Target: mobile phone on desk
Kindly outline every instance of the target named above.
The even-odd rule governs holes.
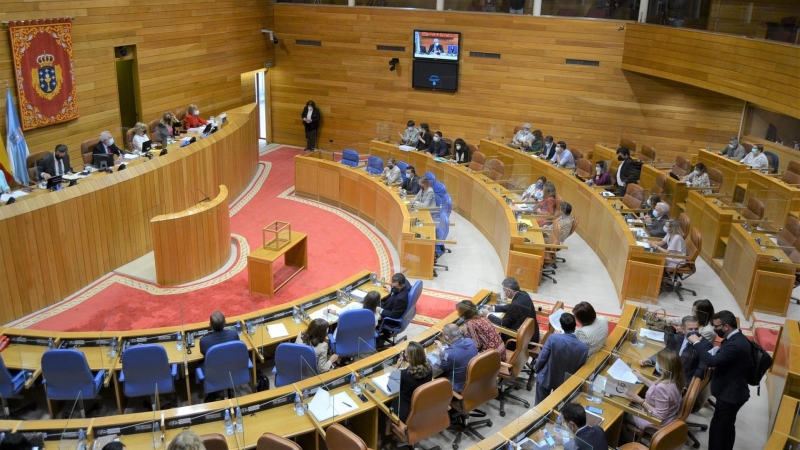
[[[603,410],[599,408],[592,406],[587,406],[585,407],[586,411],[587,411],[597,415],[601,415],[603,414]]]

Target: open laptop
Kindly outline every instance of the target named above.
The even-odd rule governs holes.
[[[144,142],[143,141],[141,153],[147,153],[151,150],[152,146],[152,140],[149,140]]]

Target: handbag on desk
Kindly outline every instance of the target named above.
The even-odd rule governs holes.
[[[666,328],[668,326],[666,322],[666,312],[664,308],[653,311],[652,313],[646,313],[645,320],[647,329],[663,332]]]

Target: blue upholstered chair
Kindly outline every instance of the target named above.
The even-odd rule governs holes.
[[[408,306],[406,311],[400,319],[396,319],[385,317],[381,320],[379,327],[379,332],[388,331],[391,335],[391,344],[394,345],[406,339],[406,336],[397,341],[397,336],[404,331],[416,315],[416,305],[422,292],[423,286],[423,281],[416,281],[410,290]]]
[[[131,346],[122,355],[122,370],[119,377],[119,381],[124,384],[124,396],[129,397],[152,396],[175,392],[174,381],[177,376],[178,364],[170,365],[166,350],[163,346],[154,344]],[[160,400],[156,398],[156,405],[160,408]]]
[[[316,356],[313,348],[305,344],[282,343],[277,346],[275,357],[275,365],[273,372],[275,375],[275,386],[279,387],[300,381],[309,377],[317,375]]]
[[[375,156],[370,156],[368,159],[366,169],[367,172],[374,175],[380,175],[383,171],[383,161],[379,157]]]
[[[357,167],[359,164],[359,157],[358,153],[354,150],[350,149],[346,149],[343,151],[341,163],[348,166],[353,167]]]
[[[406,172],[408,165],[407,163],[400,161],[396,162],[396,164],[400,170],[403,182],[407,180]]]
[[[368,354],[375,351],[376,347],[375,316],[373,312],[366,309],[344,311],[339,318],[336,335],[329,334],[329,338],[332,351],[341,357],[351,357]]]
[[[14,375],[7,369],[1,355],[0,358],[0,400],[2,400],[3,413],[5,418],[9,419],[11,415],[7,402],[8,399],[16,399],[21,398],[19,395],[24,388],[27,377],[31,372],[23,370]],[[26,406],[20,409],[28,409]]]
[[[440,210],[439,218],[436,224],[436,240],[446,240],[449,234],[449,214],[447,214],[442,210]],[[440,256],[441,256],[445,253],[450,253],[451,251],[445,247],[443,243],[438,243],[435,245],[434,260],[434,276],[438,276],[435,269],[437,267],[443,268],[447,271],[449,271],[449,267],[443,264],[438,264]]]
[[[444,199],[443,198],[447,193],[446,187],[442,182],[436,181],[433,185],[433,190],[435,195],[436,205],[441,206]]]
[[[231,389],[237,386],[249,383],[251,378],[251,371],[253,367],[252,361],[250,360],[246,344],[242,341],[232,341],[214,345],[206,352],[204,364],[196,369],[197,381],[203,383],[206,394]]]
[[[52,400],[73,402],[79,399],[84,400],[97,398],[106,373],[103,369],[92,375],[86,357],[83,352],[73,349],[52,349],[45,352],[42,356],[41,363],[50,414],[53,418]],[[81,404],[81,416],[85,418],[85,412]]]

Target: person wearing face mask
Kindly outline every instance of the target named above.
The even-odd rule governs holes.
[[[443,140],[441,131],[436,131],[430,144],[427,151],[429,153],[436,157],[446,157],[449,153],[448,144]]]
[[[421,208],[433,208],[436,206],[435,195],[433,189],[431,180],[427,178],[421,178],[419,182],[420,184],[420,188],[413,201],[413,206]]]
[[[685,176],[683,180],[684,182],[693,187],[710,187],[710,181],[707,172],[706,166],[702,163],[699,163],[695,165],[693,172]],[[701,195],[708,195],[712,194],[712,191],[708,189],[701,190]]]
[[[696,317],[698,321],[700,335],[709,341],[713,345],[716,340],[716,335],[712,323],[712,319],[715,313],[714,305],[707,299],[699,299],[694,302],[692,308],[692,315]],[[676,326],[680,325],[680,321],[676,318],[672,318],[668,317],[666,321],[668,325]]]
[[[418,141],[416,147],[417,150],[427,150],[429,146],[432,141],[432,135],[430,131],[429,125],[426,123],[421,123],[417,131],[419,136]]]
[[[544,140],[544,146],[541,153],[540,158],[546,160],[552,160],[553,157],[555,157],[556,147],[553,143],[553,136],[547,136]]]
[[[155,141],[160,143],[164,146],[166,146],[168,139],[174,135],[174,127],[179,124],[179,122],[171,111],[166,111],[157,125],[153,136]]]
[[[524,151],[530,153],[540,153],[542,149],[543,145],[543,138],[541,130],[536,129],[532,133],[531,138],[527,140],[521,148]]]
[[[488,315],[489,320],[495,324],[513,331],[517,331],[526,318],[531,318],[534,323],[534,334],[532,338],[532,342],[539,342],[540,337],[535,308],[535,306],[529,294],[521,289],[517,280],[511,276],[502,281],[502,287],[499,293],[501,299],[505,299],[507,303],[487,306],[484,310]],[[493,314],[488,314],[490,312],[503,313],[503,317]],[[508,335],[504,335],[504,340],[508,339]]]
[[[639,213],[639,219],[644,220],[647,218],[645,217],[656,218],[655,211],[655,207],[661,200],[660,196],[655,193],[651,193],[646,202],[646,206],[651,210],[644,213]]]
[[[669,217],[669,205],[663,202],[659,202],[654,206],[652,213],[652,219],[649,215],[645,215],[642,220],[645,224],[648,234],[652,237],[663,237],[667,234],[664,228]]]
[[[444,51],[443,47],[439,42],[438,38],[434,38],[433,42],[430,46],[427,53],[430,55],[430,54],[435,55],[439,55],[443,53],[444,53]]]
[[[412,119],[407,122],[407,127],[401,135],[401,142],[399,147],[401,150],[408,151],[416,150],[420,135],[419,130],[415,127],[415,123]]]
[[[607,186],[612,184],[611,177],[607,170],[606,162],[601,160],[597,162],[596,168],[596,172],[594,176],[589,180],[587,180],[587,184],[590,186],[594,185],[599,186]]]
[[[551,182],[545,182],[543,190],[543,199],[533,208],[531,213],[534,215],[547,216],[551,216],[555,214],[556,196],[557,195],[555,185]],[[546,217],[536,219],[540,227],[552,222],[553,219]]]
[[[546,176],[541,176],[535,183],[530,185],[523,193],[521,197],[523,201],[533,201],[540,202],[543,198],[543,191],[544,185],[547,181]]]
[[[200,116],[200,111],[196,104],[190,104],[187,109],[187,114],[184,120],[185,128],[187,129],[200,127],[205,126],[208,122]]]
[[[557,167],[562,168],[575,169],[575,163],[574,158],[570,150],[567,149],[567,144],[563,141],[559,141],[556,149],[556,153],[552,159],[551,158],[551,163],[555,164]]]
[[[630,155],[630,150],[625,147],[619,147],[616,152],[617,158],[621,163],[617,171],[617,177],[616,181],[618,188],[617,196],[621,198],[625,196],[627,185],[631,183],[638,183],[641,173],[642,162],[633,160]]]
[[[587,360],[589,351],[588,345],[580,341],[574,333],[576,328],[576,321],[574,315],[564,312],[559,319],[563,333],[554,333],[548,336],[545,344],[536,360],[533,369],[537,377],[535,400],[535,405],[539,404],[554,390],[559,388],[565,379],[565,374],[575,374]]]
[[[746,153],[745,149],[739,142],[738,137],[732,136],[729,141],[729,144],[723,150],[718,152],[719,155],[727,156],[727,158],[734,160],[739,161],[745,157]]]
[[[740,162],[747,165],[753,169],[765,169],[769,167],[768,161],[766,157],[763,153],[763,145],[754,143],[750,153],[745,156]]]
[[[406,178],[400,186],[398,191],[407,194],[416,195],[420,189],[419,181],[420,179],[415,170],[414,166],[407,166],[406,171]]]
[[[385,285],[384,287],[389,293],[388,297],[384,300],[380,308],[378,308],[378,312],[382,318],[400,319],[405,312],[408,306],[410,288],[412,288],[402,273],[396,273],[392,276],[391,285]],[[388,340],[392,333],[384,330],[381,335],[381,340]]]
[[[141,122],[136,123],[134,128],[135,132],[131,142],[132,149],[136,152],[142,152],[142,146],[146,141],[150,140],[146,134],[147,130],[147,125]]]
[[[700,368],[700,359],[696,349],[690,343],[686,337],[695,334],[699,335],[699,325],[697,317],[689,315],[681,318],[681,326],[684,333],[676,333],[670,337],[668,342],[666,342],[666,348],[671,349],[677,352],[680,358],[684,372],[684,379],[689,381],[693,377],[703,378],[704,374],[704,370]],[[655,354],[649,358],[645,358],[639,361],[641,367],[655,367],[659,375],[663,372]]]
[[[523,128],[516,133],[511,142],[507,143],[506,145],[513,148],[518,149],[527,145],[532,139],[531,128],[532,128],[530,123],[524,123]]]
[[[397,168],[396,162],[394,158],[390,157],[387,161],[386,167],[385,167],[381,176],[387,183],[392,184],[398,184],[402,182],[402,175],[398,166]]]
[[[471,161],[471,157],[469,149],[467,145],[463,139],[459,138],[455,140],[454,145],[455,149],[451,161],[459,164],[468,163]]]
[[[653,381],[635,369],[631,370],[639,381],[648,388],[645,398],[640,397],[631,390],[627,391],[625,395],[630,401],[661,420],[661,427],[666,426],[677,418],[680,408],[682,397],[681,393],[685,385],[684,372],[680,358],[675,350],[666,348],[657,354],[657,363],[661,369],[659,378]],[[626,413],[624,417],[625,422],[636,427],[636,434],[640,434],[640,430],[647,428],[656,427],[653,423],[642,418]],[[629,443],[632,439],[624,426],[622,431],[628,436],[623,436],[623,441]]]
[[[743,405],[749,400],[750,392],[747,380],[750,363],[750,344],[747,337],[742,334],[738,328],[736,318],[732,312],[724,310],[713,315],[713,327],[716,335],[723,339],[717,351],[712,354],[713,345],[701,337],[696,335],[686,337],[695,347],[703,364],[714,369],[711,381],[711,392],[717,400],[710,425],[708,449],[730,450],[734,449],[736,416]]]
[[[466,382],[467,370],[470,360],[478,354],[477,348],[473,340],[464,336],[462,330],[456,325],[451,323],[444,326],[442,330],[442,335],[445,345],[442,345],[439,341],[435,341],[436,348],[439,354],[440,362],[439,367],[442,371],[442,376],[451,381],[453,392],[461,393]]]
[[[677,220],[668,220],[663,229],[665,235],[662,240],[649,245],[653,252],[660,253],[664,253],[673,255],[686,256],[686,246],[685,241],[680,232],[680,227]],[[665,263],[665,270],[671,268],[684,264],[684,259],[673,258],[667,257]],[[663,281],[668,281],[666,276]]]
[[[573,433],[576,439],[572,439],[563,444],[565,450],[583,450],[602,449],[607,448],[606,434],[600,425],[592,426],[587,425],[586,412],[583,405],[576,403],[568,403],[561,409],[562,419],[565,427]],[[563,443],[563,437],[557,432],[552,435],[558,444],[560,439]]]
[[[316,147],[318,130],[321,118],[321,112],[316,106],[314,101],[309,100],[301,112],[301,116],[303,123],[305,132],[306,144],[305,151],[313,151]]]
[[[55,148],[54,152],[45,156],[37,162],[37,172],[42,180],[47,180],[55,176],[69,175],[73,173],[67,154],[68,149],[66,145],[62,144],[58,144]]]
[[[93,154],[113,154],[121,157],[122,152],[115,144],[115,142],[110,132],[104,130],[100,135],[100,141],[94,146],[93,150]]]

